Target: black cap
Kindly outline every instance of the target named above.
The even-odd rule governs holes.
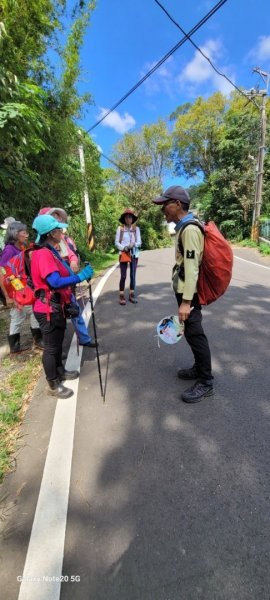
[[[172,186],[165,190],[162,194],[162,195],[158,197],[153,200],[154,203],[159,205],[163,204],[169,200],[177,200],[189,206],[190,202],[190,198],[186,190],[180,186]]]

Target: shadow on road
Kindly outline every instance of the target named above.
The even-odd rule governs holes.
[[[270,499],[269,466],[270,453],[269,436],[270,401],[269,384],[269,300],[265,297],[266,287],[248,284],[244,290],[232,285],[227,294],[214,305],[204,309],[204,323],[212,351],[216,391],[215,397],[194,406],[187,406],[178,399],[189,382],[180,382],[175,375],[177,368],[191,366],[191,355],[185,340],[173,347],[163,346],[159,349],[154,338],[156,324],[163,316],[176,312],[170,286],[145,285],[140,287],[139,306],[118,307],[115,293],[107,292],[101,297],[98,312],[98,328],[104,357],[110,354],[106,407],[93,426],[94,413],[81,397],[78,408],[78,421],[89,434],[75,443],[75,453],[64,566],[63,573],[79,573],[82,583],[62,586],[61,599],[106,600],[255,600],[269,600],[270,586],[269,563],[269,507]],[[86,359],[83,368],[86,374],[88,366]]]

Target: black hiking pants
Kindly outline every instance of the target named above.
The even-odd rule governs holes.
[[[120,262],[120,273],[121,273],[119,289],[119,290],[124,292],[127,273],[127,268],[129,263],[130,268],[130,290],[134,291],[135,287],[135,283],[136,271],[138,262],[138,258],[132,258],[132,262],[128,263],[126,262]]]
[[[66,320],[63,314],[57,312],[49,314],[50,320],[47,319],[47,314],[35,312],[35,316],[39,324],[40,329],[42,333],[42,337],[44,345],[43,358],[42,358],[45,374],[48,381],[54,380],[58,378],[57,368],[62,366],[62,347],[66,326]]]
[[[202,318],[201,305],[199,304],[197,294],[195,294],[191,303],[193,309],[190,314],[189,318],[185,322],[185,337],[191,349],[194,356],[195,364],[197,371],[199,375],[198,379],[203,383],[211,385],[213,380],[211,362],[211,355],[208,340],[204,332],[202,325]],[[177,293],[176,296],[178,306],[180,306],[182,299],[182,294]]]

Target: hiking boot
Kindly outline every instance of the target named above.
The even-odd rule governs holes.
[[[73,391],[63,386],[59,379],[54,379],[56,380],[52,380],[48,381],[49,390],[49,394],[56,397],[61,399],[65,399],[70,397],[73,395]]]
[[[32,334],[35,347],[41,350],[44,350],[44,343],[43,343],[41,330],[38,328],[31,328],[31,332]]]
[[[188,369],[179,369],[177,373],[178,378],[186,380],[198,379],[199,375],[197,369],[195,365],[192,365],[194,366]]]
[[[92,341],[90,341],[86,343],[79,344],[80,346],[94,348],[98,347],[98,342]]]
[[[129,301],[132,303],[137,303],[137,300],[134,295],[134,291],[131,290],[129,296]]]
[[[26,344],[21,345],[20,340],[20,333],[16,333],[18,334],[13,334],[8,336],[8,340],[10,349],[10,354],[20,353],[26,351],[30,349],[30,346]]]
[[[126,305],[126,301],[125,299],[124,292],[120,292],[119,297],[119,304],[122,305]]]
[[[64,367],[58,367],[57,370],[58,375],[60,382],[66,380],[73,380],[78,378],[79,376],[79,371],[75,370],[71,371],[66,370]]]
[[[184,391],[182,395],[181,396],[182,400],[187,403],[195,403],[199,402],[205,398],[214,394],[214,390],[212,385],[208,385],[204,383],[198,381],[190,388]]]

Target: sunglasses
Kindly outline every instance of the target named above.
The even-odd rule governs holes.
[[[176,200],[171,199],[169,200],[168,200],[164,203],[163,204],[161,210],[163,211],[165,207],[169,205],[169,204],[176,203]]]

